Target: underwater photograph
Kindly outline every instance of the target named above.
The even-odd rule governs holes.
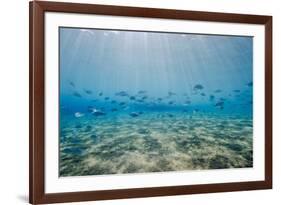
[[[125,174],[182,171],[253,168],[253,36],[215,35],[163,32],[139,31],[60,27],[59,32],[59,177],[98,175]]]

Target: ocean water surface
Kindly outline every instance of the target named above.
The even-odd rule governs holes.
[[[61,27],[59,35],[60,39],[60,89],[59,170],[60,176],[74,176],[182,171],[239,168],[248,168],[253,166],[253,62],[252,58],[253,46],[252,36],[232,36],[130,31],[72,28]]]

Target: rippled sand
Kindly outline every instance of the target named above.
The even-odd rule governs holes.
[[[235,116],[211,116],[201,115],[193,116],[181,114],[157,113],[152,114],[146,114],[134,118],[127,115],[118,115],[114,117],[87,117],[65,121],[62,124],[60,135],[60,176],[104,175],[109,174],[138,173],[192,170],[219,169],[230,168],[239,168],[252,167],[253,163],[252,138],[253,131],[251,118]]]

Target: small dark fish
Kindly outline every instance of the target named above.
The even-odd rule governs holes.
[[[122,97],[129,96],[127,92],[123,91],[121,91],[114,94],[117,96],[121,96]]]
[[[114,112],[118,111],[118,109],[114,108],[112,108],[111,111]]]
[[[162,101],[164,99],[161,98],[157,98],[158,101]]]
[[[220,101],[226,101],[227,99],[226,98],[222,98],[221,96]]]
[[[75,84],[71,81],[68,83],[73,87],[75,88]]]
[[[204,89],[204,86],[200,84],[196,84],[193,88],[194,91],[195,89],[195,91]]]
[[[206,94],[205,93],[201,93],[201,96],[206,96]]]
[[[75,91],[74,93],[73,91],[73,96],[78,97],[80,97],[81,99],[82,95],[81,94]]]
[[[168,103],[169,105],[173,105],[174,103],[174,101],[169,101]]]
[[[172,114],[168,114],[168,117],[174,117],[174,115]]]
[[[125,102],[120,102],[119,105],[122,106],[126,104]]]
[[[186,102],[185,100],[185,104],[191,104],[191,101],[187,100]]]
[[[133,112],[129,114],[131,115],[129,116],[134,117],[138,117],[139,115],[139,113]]]
[[[214,95],[210,95],[209,98],[210,101],[212,101],[216,98],[215,97]]]
[[[213,92],[217,93],[221,93],[223,91],[219,89],[218,89]]]
[[[110,98],[109,97],[105,97],[104,100],[109,100]]]
[[[169,96],[173,96],[177,94],[176,93],[169,91],[168,94]]]
[[[235,90],[232,91],[238,93],[241,91],[237,89]]]
[[[114,104],[117,102],[114,100],[112,100],[111,103]]]
[[[93,94],[92,93],[92,91],[90,90],[84,89],[84,92],[89,95]]]
[[[252,87],[253,86],[253,82],[249,82],[248,84],[247,82],[247,86]]]
[[[97,102],[99,100],[97,99],[94,99],[90,101],[94,102]]]
[[[143,100],[147,99],[148,97],[147,96],[143,96],[142,99]]]
[[[183,110],[181,111],[185,113],[189,111],[187,109],[183,109]]]
[[[140,90],[139,92],[138,90],[138,94],[144,94],[148,92],[144,90]]]
[[[195,108],[197,109],[194,109],[195,112],[199,112],[199,109]]]
[[[215,106],[218,107],[224,106],[224,101],[220,101],[216,103]]]
[[[142,111],[137,112],[139,113],[139,115],[143,114],[145,112]]]
[[[102,96],[103,94],[103,92],[101,92],[97,95]]]
[[[145,102],[141,99],[136,100],[137,102],[141,103]]]
[[[135,100],[137,98],[135,96],[131,96],[130,99],[131,100]]]

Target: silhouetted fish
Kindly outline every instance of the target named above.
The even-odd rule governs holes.
[[[140,111],[138,112],[140,115],[144,113],[143,111]]]
[[[131,96],[130,99],[131,100],[135,100],[137,98],[135,96]]]
[[[102,96],[103,94],[103,92],[101,92],[97,95]]]
[[[168,94],[169,96],[173,96],[177,94],[176,93],[169,91]]]
[[[131,112],[130,115],[132,117],[138,117],[139,115],[139,113],[133,112]]]
[[[149,97],[147,96],[143,96],[142,99],[143,100],[147,99]]]
[[[139,92],[138,90],[138,94],[144,94],[148,92],[144,90],[140,90]]]
[[[114,108],[112,108],[111,111],[114,112],[118,111],[118,109]]]
[[[68,83],[73,87],[75,87],[75,84],[71,81]]]
[[[162,98],[157,98],[158,101],[162,101]]]
[[[124,102],[120,102],[119,105],[123,106],[123,105],[127,104]]]
[[[117,96],[123,96],[121,97],[129,96],[127,92],[123,91],[121,91],[114,94]]]
[[[185,113],[189,111],[187,109],[183,109],[183,110],[181,111]]]
[[[222,90],[218,89],[213,92],[218,93],[222,92]]]
[[[216,103],[215,106],[218,107],[224,106],[224,101],[220,101]]]
[[[172,114],[168,114],[168,117],[174,117],[174,115]]]
[[[253,86],[253,82],[249,82],[248,84],[247,82],[247,86],[252,87]]]
[[[191,101],[187,100],[186,102],[185,100],[185,104],[191,104]]]
[[[172,105],[173,103],[174,105],[174,101],[169,101],[168,104]]]
[[[92,91],[90,90],[84,89],[84,92],[89,95],[93,94],[92,93]]]
[[[201,93],[201,96],[206,96],[206,94],[205,93]]]
[[[210,101],[212,101],[216,98],[215,97],[214,95],[210,95],[209,98]]]
[[[200,90],[204,89],[204,86],[200,84],[196,84],[193,88],[193,90],[197,91]]]
[[[122,106],[121,108],[124,110],[128,110],[129,108],[129,106]]]
[[[105,97],[104,100],[109,100],[110,98],[109,97]]]
[[[81,94],[75,91],[74,93],[73,91],[73,96],[78,97],[80,97],[81,99],[82,95]]]
[[[114,104],[117,102],[114,100],[112,100],[111,103]]]
[[[235,90],[232,91],[238,93],[241,91],[237,89]]]

